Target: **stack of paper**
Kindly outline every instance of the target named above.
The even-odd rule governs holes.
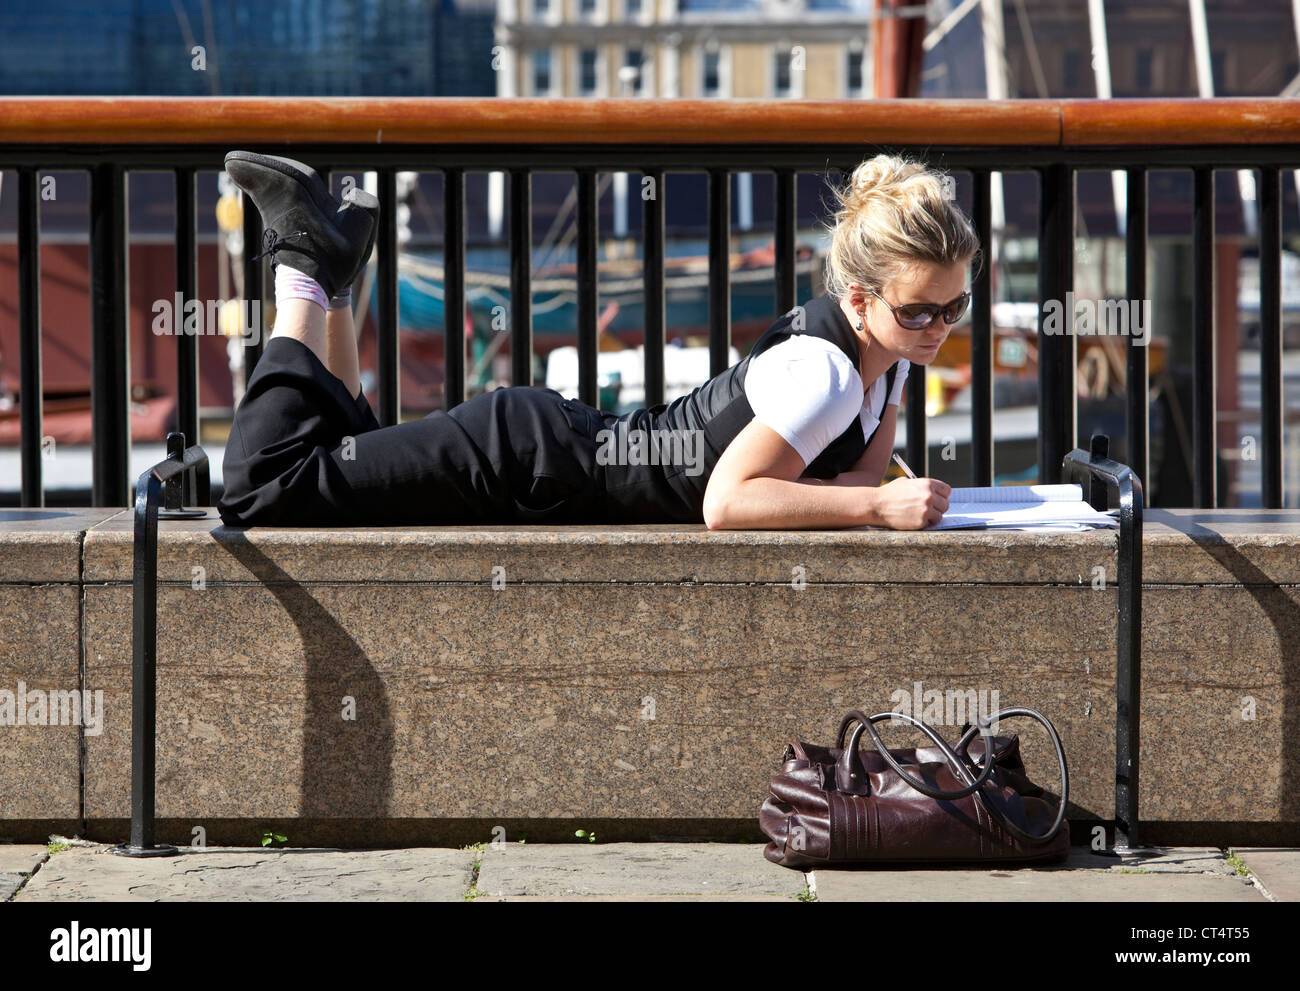
[[[1119,527],[1118,520],[1112,515],[1094,510],[1083,498],[1082,487],[1077,484],[1049,484],[1041,485],[953,488],[948,507],[941,522],[925,529],[941,530],[945,529],[990,528],[1041,531],[1084,531],[1095,528]]]

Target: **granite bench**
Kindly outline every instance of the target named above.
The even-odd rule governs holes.
[[[1057,724],[1071,762],[1071,817],[1078,843],[1114,816],[1116,532],[1065,534],[882,531],[710,532],[701,526],[344,529],[226,528],[209,508],[206,518],[159,522],[157,790],[158,839],[246,844],[272,825],[296,843],[367,845],[477,842],[502,826],[508,838],[559,839],[585,827],[605,838],[757,837],[756,812],[788,739],[827,741],[845,709],[892,710],[902,694],[996,692],[1000,704],[1036,707]],[[1300,838],[1300,511],[1145,511],[1140,806],[1145,843],[1293,844]],[[55,830],[121,841],[130,815],[132,522],[130,510],[0,510],[0,839],[39,840]],[[1025,736],[1031,773],[1051,788],[1056,772],[1040,729],[1007,723]],[[16,699],[21,685],[27,705],[5,726],[4,691]],[[68,713],[76,698],[87,703],[79,724]]]

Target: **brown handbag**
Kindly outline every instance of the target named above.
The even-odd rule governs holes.
[[[1068,798],[1068,772],[1062,743],[1050,721],[1032,709],[1012,708],[999,711],[991,722],[966,727],[954,750],[930,726],[904,713],[884,713],[869,717],[855,709],[842,720],[834,748],[796,742],[787,746],[781,770],[771,779],[770,792],[760,811],[760,827],[770,840],[763,853],[768,860],[795,869],[888,863],[1035,862],[1063,860],[1069,853],[1069,823],[1063,818]],[[1054,745],[1061,773],[1061,794],[1054,818],[1045,791],[1027,778],[1016,735],[994,736],[987,726],[1012,715],[1033,718],[1046,729]],[[902,720],[920,728],[936,747],[888,750],[872,724],[887,719]],[[864,730],[871,738],[877,752],[860,753],[859,746]],[[856,722],[856,726],[846,747],[845,732]]]

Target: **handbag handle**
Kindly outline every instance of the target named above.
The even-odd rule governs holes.
[[[857,750],[864,729],[870,734],[876,747],[890,767],[910,786],[929,797],[941,800],[956,800],[973,794],[992,776],[993,762],[988,761],[977,781],[972,781],[964,765],[943,739],[928,725],[904,713],[886,713],[868,717],[859,710],[853,710],[842,719],[835,746],[843,748],[842,760],[851,779],[857,777],[852,772],[852,759]],[[922,730],[959,769],[959,773],[968,786],[960,790],[946,791],[931,787],[924,782],[917,782],[910,777],[887,749],[872,725],[875,722],[894,718],[901,718]],[[844,735],[847,727],[856,721],[858,725],[849,742],[848,747],[844,748]],[[991,751],[992,733],[984,727],[987,749]]]
[[[1068,769],[1062,743],[1053,725],[1042,714],[1027,708],[1012,708],[999,711],[991,721],[996,722],[1007,716],[1025,716],[1033,719],[1045,728],[1054,745],[1061,774],[1062,791],[1056,816],[1050,828],[1042,835],[1031,834],[1021,829],[988,801],[980,787],[990,778],[994,767],[992,734],[987,721],[980,720],[967,730],[958,743],[957,750],[965,753],[977,732],[985,738],[985,758],[980,776],[973,780],[969,770],[957,754],[929,725],[904,713],[884,713],[869,717],[857,709],[847,714],[841,723],[837,739],[837,747],[843,747],[845,731],[852,722],[859,723],[841,757],[850,766],[864,730],[868,733],[882,758],[908,785],[928,797],[947,801],[975,794],[987,812],[1011,833],[1030,843],[1044,843],[1054,837],[1063,820],[1068,799]],[[910,777],[889,751],[873,726],[876,721],[901,718],[920,729],[933,741],[967,784],[967,788],[947,792]]]

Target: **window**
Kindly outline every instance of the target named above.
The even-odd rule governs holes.
[[[641,95],[645,92],[644,53],[640,47],[630,47],[625,50],[624,65],[619,75],[621,85],[625,87],[627,93],[634,95]]]
[[[702,96],[713,97],[721,95],[721,57],[719,51],[706,51],[702,52],[702,77],[701,88]]]
[[[551,54],[550,49],[534,49],[531,54],[532,76],[532,95],[545,96],[550,94],[552,85]]]
[[[533,9],[534,19],[539,20],[543,20],[547,19],[551,11],[551,5],[550,0],[533,0]]]
[[[579,71],[578,76],[579,96],[593,96],[597,94],[599,82],[598,71],[598,54],[596,49],[580,49],[579,54]]]
[[[588,19],[594,18],[597,12],[597,0],[580,0],[579,9],[581,16]]]
[[[793,90],[792,84],[791,53],[789,49],[779,47],[774,53],[773,94],[778,97],[787,97],[791,95]]]
[[[852,96],[862,95],[864,87],[864,49],[849,49],[846,53],[846,83],[847,95]]]
[[[625,0],[625,20],[638,20],[642,17],[643,9],[643,4],[642,0]]]

